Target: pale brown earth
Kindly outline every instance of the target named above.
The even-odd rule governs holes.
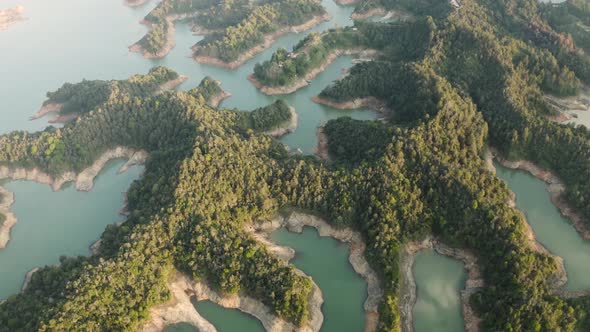
[[[313,102],[323,105],[342,110],[363,109],[369,109],[374,111],[380,114],[383,119],[387,119],[392,115],[392,111],[386,104],[386,103],[374,97],[370,97],[358,98],[343,102],[338,102],[325,98],[318,96],[312,98]]]
[[[327,161],[329,161],[329,149],[327,136],[324,132],[324,127],[322,126],[320,127],[319,127],[316,134],[318,143],[314,153],[316,155],[322,160]]]
[[[174,14],[166,16],[166,20],[168,23],[168,30],[166,36],[166,42],[162,49],[156,53],[152,53],[148,51],[141,45],[139,41],[129,47],[129,51],[142,54],[146,59],[159,59],[165,57],[176,45],[176,41],[175,37],[176,31],[174,23],[177,21],[189,18],[195,15],[193,14]],[[141,21],[152,30],[152,23],[145,20]]]

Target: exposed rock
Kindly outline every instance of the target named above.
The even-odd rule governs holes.
[[[381,114],[383,118],[387,118],[391,116],[392,112],[384,102],[374,97],[370,97],[358,98],[343,102],[338,102],[324,98],[319,96],[316,96],[311,99],[316,103],[328,106],[334,108],[343,110],[358,109],[366,108],[377,112]]]
[[[318,128],[316,136],[317,136],[317,142],[318,142],[314,153],[322,160],[327,161],[329,161],[329,148],[327,135],[325,134],[323,125],[322,126]]]
[[[146,59],[157,59],[165,57],[176,45],[176,41],[175,37],[176,31],[175,26],[175,22],[178,21],[193,17],[195,14],[174,14],[166,16],[166,19],[168,26],[166,37],[166,42],[162,49],[155,53],[151,53],[143,47],[139,41],[129,47],[129,51],[142,54]],[[147,26],[151,29],[153,28],[153,24],[148,21],[144,20],[141,22]]]

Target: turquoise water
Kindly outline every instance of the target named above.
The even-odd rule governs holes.
[[[321,290],[324,298],[322,309],[324,316],[324,323],[320,331],[327,332],[352,331],[363,331],[365,323],[363,304],[367,295],[367,286],[363,279],[354,272],[348,260],[349,249],[347,245],[332,238],[320,237],[317,231],[310,227],[305,227],[302,234],[293,233],[283,228],[272,233],[272,240],[280,245],[293,248],[296,252],[296,257],[290,262],[312,277]]]
[[[18,181],[5,184],[6,189],[15,193],[15,201],[13,208],[18,220],[11,233],[11,239],[6,248],[0,250],[0,299],[5,298],[19,291],[26,273],[36,267],[57,264],[61,255],[73,256],[89,254],[89,246],[97,240],[107,225],[123,220],[118,211],[123,207],[124,195],[132,181],[140,176],[143,167],[133,167],[123,174],[116,174],[123,161],[113,161],[98,175],[92,192],[78,192],[70,185],[58,192],[53,192],[50,186],[32,182]]]
[[[547,191],[547,184],[531,175],[527,172],[511,170],[496,164],[498,176],[504,180],[516,195],[516,205],[525,215],[534,232],[536,239],[552,253],[563,258],[568,278],[567,289],[572,291],[590,289],[590,241],[585,241],[577,232],[568,220],[562,216],[557,208],[551,202],[550,195]]]
[[[459,332],[464,330],[459,290],[464,288],[466,273],[462,262],[439,254],[432,250],[423,250],[416,254],[413,270],[417,288],[417,301],[413,309],[414,327],[416,332],[428,332],[432,331],[443,332]]]
[[[232,332],[236,331],[243,332],[264,332],[265,330],[260,321],[253,317],[236,309],[227,309],[209,301],[200,301],[195,304],[195,306],[200,315],[201,315],[214,325],[219,332]]]

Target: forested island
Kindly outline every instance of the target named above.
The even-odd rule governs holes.
[[[277,37],[288,32],[302,32],[330,18],[318,0],[286,0],[260,3],[242,0],[235,1],[217,0],[213,1],[199,0],[163,0],[142,21],[150,27],[150,31],[139,41],[130,47],[131,51],[143,53],[146,58],[157,58],[165,56],[175,45],[174,36],[174,22],[184,20],[191,24],[194,31],[207,36],[193,47],[193,57],[198,62],[234,68],[271,45]]]
[[[379,100],[395,112],[387,122],[354,120],[344,117],[323,125],[330,163],[308,156],[290,155],[284,146],[264,133],[292,120],[288,105],[280,101],[249,113],[211,108],[207,103],[222,90],[211,78],[188,92],[167,91],[155,94],[120,88],[107,99],[97,97],[92,111],[81,113],[76,121],[37,133],[15,132],[0,136],[0,165],[38,168],[52,175],[84,169],[109,147],[124,146],[150,152],[144,176],[133,184],[128,193],[129,219],[120,227],[109,227],[102,236],[100,250],[92,257],[62,258],[60,266],[46,267],[34,274],[26,290],[0,305],[0,331],[33,330],[135,330],[149,319],[149,308],[171,299],[168,282],[178,270],[193,280],[202,280],[219,293],[248,295],[266,305],[277,316],[300,327],[309,322],[312,281],[275,256],[245,228],[273,218],[283,209],[300,209],[320,215],[335,228],[349,227],[359,231],[366,245],[366,259],[378,274],[384,294],[379,305],[378,331],[401,331],[403,322],[401,256],[408,244],[433,236],[447,246],[473,252],[484,284],[466,299],[480,320],[478,328],[485,331],[573,331],[590,329],[590,297],[559,297],[556,280],[562,272],[556,259],[535,245],[522,214],[513,206],[511,190],[491,171],[485,157],[490,145],[507,160],[527,160],[556,174],[566,187],[562,198],[590,228],[590,132],[584,126],[558,124],[550,118],[558,113],[544,96],[564,97],[578,94],[582,84],[590,84],[590,59],[574,35],[564,34],[563,23],[547,15],[562,15],[556,8],[529,0],[466,0],[446,2],[435,0],[363,0],[356,4],[358,11],[379,7],[407,12],[414,19],[401,23],[370,23],[373,33],[367,38],[381,53],[378,60],[356,64],[347,76],[319,93],[324,100],[341,103],[365,97]],[[231,39],[206,39],[195,51],[225,61],[234,61],[253,39]],[[565,5],[579,9],[572,15],[582,21],[589,9],[573,0]],[[73,85],[69,96],[82,95],[86,84]]]
[[[0,31],[5,30],[12,25],[27,19],[23,15],[24,11],[24,7],[20,5],[15,6],[17,7],[6,9],[0,9]]]
[[[34,114],[31,118],[33,120],[40,118],[50,113],[56,113],[57,117],[49,121],[51,123],[62,123],[70,121],[78,117],[80,114],[92,111],[99,106],[106,103],[111,99],[122,93],[133,95],[140,97],[160,93],[174,88],[186,80],[186,76],[179,75],[175,72],[165,67],[155,67],[149,71],[147,75],[135,75],[126,80],[113,80],[109,81],[99,80],[85,80],[76,84],[66,83],[56,91],[47,93],[47,99],[43,104],[39,111]]]

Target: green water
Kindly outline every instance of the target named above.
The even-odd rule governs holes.
[[[195,306],[200,315],[202,316],[215,326],[218,332],[232,332],[236,331],[243,332],[265,332],[264,328],[260,321],[253,317],[236,309],[227,309],[209,301],[200,301],[195,304]]]
[[[558,209],[551,202],[550,195],[547,191],[547,184],[531,175],[527,172],[511,170],[496,164],[497,173],[508,185],[516,195],[516,205],[525,215],[534,232],[536,239],[552,253],[563,258],[568,278],[567,289],[572,291],[590,289],[590,241],[585,241],[576,231],[569,221],[561,215]]]
[[[13,208],[18,220],[11,233],[11,239],[7,247],[0,251],[0,299],[5,298],[19,291],[26,273],[33,268],[58,263],[61,255],[73,256],[89,254],[89,246],[97,240],[107,225],[124,219],[118,213],[124,203],[124,194],[133,180],[139,177],[142,167],[132,167],[125,173],[117,175],[117,172],[123,161],[112,161],[97,178],[93,190],[89,193],[76,191],[72,185],[58,192],[52,192],[51,186],[30,182],[20,181],[10,182],[5,185],[6,189],[15,193],[15,202]]]
[[[432,331],[443,332],[458,332],[464,330],[459,290],[464,288],[466,277],[463,262],[439,254],[432,250],[423,250],[416,254],[415,261],[412,268],[417,288],[417,301],[413,309],[414,327],[416,332],[428,332]]]
[[[312,277],[321,290],[324,298],[322,309],[324,316],[324,323],[320,331],[328,332],[351,331],[363,331],[365,323],[363,304],[367,295],[367,286],[363,279],[355,273],[348,260],[348,246],[332,238],[320,237],[317,231],[310,227],[305,227],[302,234],[293,233],[283,228],[272,233],[272,240],[278,244],[293,248],[296,252],[296,257],[290,262]]]

